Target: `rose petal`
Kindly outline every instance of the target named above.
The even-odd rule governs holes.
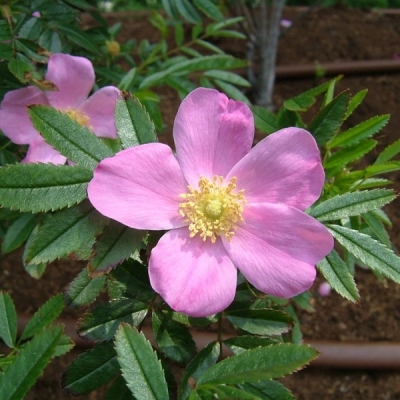
[[[43,140],[38,140],[38,141],[30,145],[27,153],[25,158],[20,162],[25,163],[36,163],[40,162],[45,163],[61,164],[65,164],[67,158],[62,155],[56,150],[48,144]]]
[[[191,186],[197,187],[200,175],[211,179],[214,175],[225,176],[230,170],[251,148],[254,136],[254,125],[252,113],[244,103],[230,100],[224,94],[212,89],[198,88],[190,93],[183,101],[180,106],[175,120],[173,130],[178,158],[184,175]]]
[[[259,204],[257,205],[246,205],[243,215],[244,221],[239,226],[230,242],[223,239],[224,245],[233,261],[247,279],[258,289],[268,294],[286,298],[294,296],[308,289],[313,283],[316,273],[315,265],[333,249],[333,238],[324,226],[313,218],[295,208],[276,204]]]
[[[48,101],[44,93],[39,88],[32,86],[10,91],[6,94],[1,104],[0,113],[0,128],[11,141],[17,144],[28,144],[36,141],[40,138],[40,134],[34,129],[28,113],[27,105],[40,104],[48,105]]]
[[[72,55],[58,53],[51,56],[49,59],[46,79],[56,85],[58,89],[57,91],[47,91],[46,95],[51,105],[56,108],[63,110],[70,108],[74,109],[79,107],[87,98],[94,84],[95,78],[94,70],[90,61],[84,57],[70,56]]]
[[[161,238],[157,245],[152,251],[149,263],[149,274],[152,287],[175,310],[196,317],[208,316],[224,310],[234,299],[236,289],[237,271],[225,250],[220,240],[213,244],[209,241],[205,242],[197,236],[189,238],[189,229],[185,227],[167,233]]]
[[[120,222],[125,225],[138,229],[162,230],[170,229],[187,225],[179,213],[179,204],[183,200],[178,196],[187,191],[186,184],[177,161],[169,147],[160,143],[152,143],[134,147],[118,152],[114,157],[103,159],[94,171],[94,176],[88,187],[89,198],[96,209],[104,215]]]
[[[268,136],[256,145],[232,170],[228,175],[226,179],[237,176],[237,189],[243,189],[248,204],[267,202],[272,203],[283,203],[304,210],[319,198],[324,182],[324,171],[321,164],[319,151],[315,141],[310,133],[300,128],[286,128]]]
[[[116,102],[120,92],[117,87],[110,86],[102,88],[94,93],[91,97],[80,106],[79,110],[91,119],[89,120],[88,126],[98,137],[117,138],[117,133],[114,116]]]

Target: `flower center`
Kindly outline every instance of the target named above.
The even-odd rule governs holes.
[[[67,108],[67,109],[63,111],[66,114],[72,119],[78,122],[80,125],[88,127],[90,130],[90,126],[88,126],[90,119],[85,113],[79,110],[71,108]]]
[[[188,192],[180,195],[180,197],[186,200],[179,204],[179,212],[189,224],[190,237],[194,237],[197,233],[205,242],[209,237],[211,242],[215,243],[217,236],[223,235],[229,242],[233,235],[238,221],[243,221],[242,214],[245,203],[244,189],[236,192],[236,177],[231,178],[227,185],[223,185],[223,176],[214,176],[212,181],[201,176],[197,190],[188,185]]]

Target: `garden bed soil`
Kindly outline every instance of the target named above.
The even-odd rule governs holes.
[[[397,59],[400,54],[400,14],[388,15],[375,11],[339,8],[317,9],[305,14],[293,9],[285,9],[284,16],[295,23],[280,38],[277,65],[295,65],[356,60]],[[305,340],[325,340],[365,342],[371,341],[400,342],[400,286],[388,281],[379,281],[369,270],[357,269],[356,278],[362,300],[358,304],[353,304],[334,293],[326,297],[316,295],[313,301],[315,312],[299,312],[300,319]],[[310,367],[283,379],[299,400],[332,399],[351,400],[377,400],[400,399],[400,370],[344,370]],[[81,262],[59,261],[49,266],[41,280],[32,279],[24,270],[21,263],[21,250],[1,257],[0,288],[9,292],[16,304],[19,313],[31,314],[52,295],[61,291],[85,265]],[[400,73],[378,73],[356,76],[347,74],[343,70],[344,78],[338,83],[338,90],[348,90],[353,94],[368,87],[369,92],[366,99],[349,121],[350,125],[380,114],[391,113],[391,120],[378,137],[382,148],[400,137]],[[68,363],[78,355],[79,349],[53,361],[26,398],[30,400],[63,400],[71,397],[61,391],[59,385],[59,375]],[[277,80],[274,98],[277,107],[285,100],[313,87],[328,78],[295,79]],[[125,14],[122,19],[123,29],[119,40],[150,38],[157,40],[156,32],[141,18],[132,19]],[[159,92],[161,97],[161,105],[168,128],[162,140],[170,142],[171,125],[180,101],[171,90],[161,88]],[[400,249],[400,201],[396,200],[385,209],[394,223],[390,235],[396,247]],[[223,49],[239,57],[245,57],[245,42],[220,39],[218,43]],[[104,392],[100,391],[81,397],[93,400],[103,398]],[[399,174],[393,174],[394,188],[398,191],[400,187]],[[74,313],[67,310],[63,316],[74,318]],[[109,17],[110,24],[118,21],[115,17]],[[375,152],[369,156],[370,161],[377,156]],[[321,278],[312,289],[316,291]]]

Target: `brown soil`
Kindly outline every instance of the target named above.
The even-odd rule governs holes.
[[[315,10],[300,17],[298,12],[285,9],[285,17],[292,19],[295,23],[282,37],[279,45],[278,64],[282,65],[396,58],[400,51],[400,15],[385,15],[375,12],[336,8]],[[356,277],[361,296],[361,304],[352,304],[334,293],[327,297],[316,296],[314,301],[315,313],[301,312],[300,317],[305,340],[372,341],[400,342],[400,286],[386,281],[379,282],[368,270],[357,269]],[[315,368],[308,368],[282,380],[293,392],[299,400],[330,399],[374,400],[400,399],[400,371],[342,370]],[[58,262],[48,267],[43,279],[37,281],[28,276],[21,266],[19,251],[0,259],[2,271],[0,278],[0,288],[9,292],[15,301],[19,312],[32,313],[52,295],[60,291],[85,265],[81,263]],[[400,114],[400,73],[383,74],[377,70],[377,74],[344,77],[338,85],[338,90],[349,89],[353,94],[365,88],[369,88],[369,95],[348,123],[354,124],[376,115],[388,113],[392,115],[390,122],[380,135],[381,148],[399,138]],[[66,399],[71,398],[59,390],[58,376],[67,363],[79,353],[74,352],[53,362],[26,399]],[[278,107],[284,100],[311,88],[327,78],[283,80],[277,82],[275,92],[275,102]],[[124,28],[120,40],[153,36],[155,32],[140,20],[132,24],[128,18],[123,18]],[[400,249],[400,204],[398,199],[385,209],[394,222],[390,234],[395,246]],[[160,90],[165,120],[171,125],[179,100],[168,90]],[[220,46],[238,57],[244,57],[245,47],[242,42],[221,42]],[[400,189],[400,179],[397,174],[392,176],[396,191]],[[98,399],[104,397],[99,392],[81,398]]]

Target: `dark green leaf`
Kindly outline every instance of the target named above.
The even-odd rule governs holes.
[[[66,114],[51,107],[39,105],[29,107],[29,113],[35,129],[39,131],[48,143],[69,159],[81,166],[93,170],[102,159],[113,156],[114,154],[111,149],[107,146],[87,128],[81,125]]]
[[[279,344],[260,348],[252,349],[224,360],[205,371],[198,379],[197,386],[213,384],[236,384],[257,382],[281,377],[295,371],[308,363],[317,356],[318,352],[314,349],[307,346],[287,344]]]
[[[305,111],[309,109],[315,102],[316,101],[315,97],[307,93],[305,93],[288,100],[286,100],[283,104],[283,106],[287,109],[293,111]]]
[[[105,342],[97,345],[91,349],[86,351],[78,356],[66,369],[62,376],[62,387],[73,395],[84,394],[96,389],[102,386],[114,378],[120,371],[116,353],[111,342]]]
[[[379,240],[386,246],[390,248],[391,247],[391,243],[390,238],[382,222],[376,214],[376,213],[372,212],[368,212],[364,214],[363,213],[362,217],[378,240]]]
[[[276,116],[270,111],[262,107],[258,106],[253,106],[252,109],[253,114],[256,128],[260,130],[264,133],[270,134],[278,130],[277,125]]]
[[[212,1],[208,0],[194,0],[194,3],[196,7],[200,10],[208,17],[215,20],[222,21],[224,18],[224,16],[216,5]]]
[[[181,15],[188,21],[194,24],[200,24],[202,21],[201,17],[197,12],[196,10],[189,1],[190,0],[175,0],[175,3],[176,7]]]
[[[71,28],[61,24],[57,26],[59,31],[60,32],[67,36],[69,40],[73,42],[79,46],[95,54],[99,54],[99,50],[97,46],[93,42],[92,38],[86,33],[82,30]]]
[[[40,228],[35,238],[33,243],[30,247],[25,262],[36,264],[66,257],[73,257],[77,259],[88,259],[97,236],[104,228],[109,221],[99,213],[87,201],[71,208],[60,211],[48,217]]]
[[[4,374],[0,376],[0,392],[2,395],[2,400],[19,400],[24,398],[24,396],[42,373],[43,370],[53,356],[62,335],[62,327],[60,325],[43,330],[37,335],[20,351],[19,355],[15,358],[13,363],[8,367]]]
[[[213,79],[213,81],[216,85],[218,87],[226,94],[232,99],[241,101],[250,106],[250,102],[248,98],[243,94],[243,92],[233,85],[225,81],[217,79]]]
[[[323,259],[317,266],[318,269],[328,281],[332,288],[341,295],[351,301],[356,302],[359,300],[359,296],[357,287],[353,277],[348,267],[335,250],[331,250],[333,251]]]
[[[106,276],[98,276],[93,278],[89,276],[88,269],[84,268],[66,288],[64,294],[64,300],[67,306],[74,308],[91,304],[96,298],[103,288],[105,284],[106,280]]]
[[[6,253],[11,252],[19,247],[27,240],[35,226],[37,222],[37,216],[33,214],[23,214],[16,220],[13,223],[8,229],[3,239],[1,247],[1,252]]]
[[[19,59],[14,59],[9,61],[8,66],[8,67],[10,71],[19,81],[23,83],[27,83],[29,81],[28,76],[28,75],[32,70],[33,69],[31,65]]]
[[[17,333],[17,315],[15,307],[13,302],[9,294],[0,290],[0,337],[8,347],[13,348],[15,344]]]
[[[260,398],[241,389],[235,388],[237,387],[222,385],[218,385],[211,387],[209,390],[215,393],[215,396],[219,399],[224,399],[229,400],[233,399],[248,400],[260,400]]]
[[[348,228],[337,225],[327,225],[329,230],[337,241],[345,248],[362,262],[368,266],[373,270],[389,278],[398,283],[400,283],[400,258],[394,254],[392,250],[388,248],[379,242],[373,239],[368,235],[362,233]]]
[[[93,340],[97,341],[108,340],[113,337],[121,322],[126,322],[134,326],[140,324],[145,317],[148,311],[148,306],[143,303],[129,299],[121,299],[102,304],[95,307],[81,318],[78,322],[78,334],[88,340]]]
[[[222,342],[235,354],[239,354],[251,349],[269,346],[267,345],[279,344],[279,340],[275,339],[263,337],[253,336],[239,336],[227,339]]]
[[[122,376],[118,376],[110,388],[107,392],[104,398],[104,400],[135,400],[129,388],[128,388],[124,379]]]
[[[67,353],[72,349],[74,348],[75,344],[72,339],[68,336],[64,334],[63,334],[60,339],[58,343],[54,353],[54,357],[58,357],[63,355]]]
[[[191,387],[195,384],[200,375],[205,371],[216,363],[220,352],[220,346],[218,342],[211,342],[198,353],[192,360],[188,365],[183,374],[181,380],[178,391],[179,400],[183,400],[187,399],[191,391]]]
[[[312,208],[308,214],[321,221],[335,220],[352,216],[360,215],[372,210],[378,209],[394,200],[396,198],[396,194],[391,189],[373,189],[375,190],[351,192],[336,196],[325,201]]]
[[[341,125],[348,105],[349,97],[348,92],[343,92],[336,97],[318,113],[316,117],[311,122],[308,127],[308,130],[312,133],[316,140],[318,145],[321,146],[325,144],[337,131]]]
[[[63,208],[68,207],[80,202],[87,197],[86,191],[88,182],[92,177],[92,172],[84,168],[76,166],[67,166],[47,164],[32,164],[23,164],[11,165],[0,168],[0,202],[1,206],[19,210],[23,212],[29,212],[52,211]]]
[[[291,328],[292,320],[286,313],[277,310],[263,309],[235,309],[226,311],[226,317],[230,322],[239,328],[253,334],[260,335],[277,335],[288,332]]]
[[[162,366],[150,344],[143,334],[126,324],[121,324],[116,334],[115,342],[115,346],[123,375],[133,395],[138,399],[167,399],[169,398],[167,385],[163,371]]]
[[[169,316],[165,316],[161,313],[153,311],[152,320],[154,336],[159,349],[163,352],[166,357],[180,364],[188,363],[195,353],[196,351],[196,345],[187,327],[177,322],[172,320]]]
[[[118,134],[125,149],[131,147],[141,144],[153,142],[157,140],[156,138],[154,125],[149,116],[146,110],[140,102],[134,97],[128,94],[125,94],[123,99],[118,99],[116,107],[116,123]]]
[[[368,89],[364,89],[357,93],[350,99],[348,107],[346,112],[345,119],[347,119],[361,103],[365,97],[368,92]]]
[[[22,334],[20,340],[24,340],[29,338],[33,336],[50,324],[55,321],[62,311],[64,306],[63,298],[62,294],[58,294],[52,297],[37,310],[33,316],[28,322],[24,329]]]

